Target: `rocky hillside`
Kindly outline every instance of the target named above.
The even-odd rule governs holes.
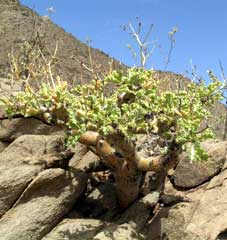
[[[227,141],[215,140],[202,143],[209,156],[208,162],[191,163],[185,154],[180,155],[181,160],[174,171],[170,171],[162,186],[162,176],[148,171],[144,176],[144,182],[141,188],[139,197],[129,208],[124,210],[119,208],[116,195],[114,175],[112,171],[101,163],[99,158],[84,145],[78,144],[74,147],[64,147],[64,132],[57,127],[48,125],[37,118],[19,118],[7,119],[2,109],[0,109],[0,240],[129,240],[227,240]],[[17,0],[0,0],[0,65],[2,70],[2,77],[6,76],[8,63],[7,54],[12,48],[18,52],[18,44],[31,37],[35,18],[38,25],[43,19],[29,9],[20,5]],[[59,54],[61,62],[58,66],[58,70],[68,81],[72,81],[74,77],[79,84],[81,69],[80,61],[89,64],[87,46],[51,22],[46,32],[46,42],[51,50],[54,46],[53,39],[61,39],[63,43],[59,49]],[[225,116],[226,108],[217,102],[211,121],[219,137],[223,136],[224,125],[220,120],[221,116]],[[186,84],[189,80],[178,74],[157,71],[155,77],[169,80],[174,83],[177,79]],[[97,50],[92,49],[95,59],[101,64],[104,70],[109,68],[108,63],[111,58]],[[5,95],[11,92],[9,79],[0,77],[0,96]],[[149,136],[141,135],[137,144],[141,147],[149,144]],[[83,75],[84,82],[89,81],[91,77],[87,71]],[[14,86],[14,91],[19,90],[19,86]],[[122,67],[115,61],[116,68]],[[80,60],[75,63],[74,57]]]
[[[62,132],[58,129],[49,126],[39,120],[31,118],[27,119],[16,118],[12,120],[1,120],[0,139],[2,141],[0,157],[0,240],[60,240],[64,239],[71,240],[140,240],[144,239],[155,240],[222,240],[227,239],[227,164],[226,160],[227,150],[227,142],[217,140],[204,143],[204,147],[210,156],[208,162],[193,164],[182,154],[181,161],[174,172],[170,172],[164,184],[164,194],[160,193],[160,177],[149,171],[145,176],[145,181],[142,187],[139,199],[126,210],[122,210],[118,206],[113,173],[107,168],[100,164],[99,158],[83,145],[79,144],[74,148],[66,149],[63,143]],[[146,142],[146,135],[139,142]]]
[[[0,16],[1,20],[0,27],[0,61],[1,75],[5,78],[9,70],[8,59],[8,54],[12,51],[17,52],[21,43],[25,41],[30,41],[35,32],[39,29],[43,37],[43,41],[45,46],[49,51],[54,52],[57,41],[59,45],[57,57],[58,57],[59,61],[57,68],[60,75],[64,77],[64,79],[71,82],[74,80],[79,83],[88,81],[91,77],[90,72],[80,66],[83,63],[90,67],[90,63],[88,53],[88,49],[87,45],[78,40],[70,34],[65,32],[64,30],[50,21],[45,21],[45,18],[41,17],[36,13],[30,9],[20,4],[18,0],[0,0]],[[94,61],[100,66],[103,71],[108,71],[110,66],[111,58],[101,51],[92,48],[91,53]],[[113,61],[113,68],[121,68],[120,64],[116,61]],[[81,73],[83,78],[81,81]]]

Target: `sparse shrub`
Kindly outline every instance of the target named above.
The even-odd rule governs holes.
[[[6,109],[9,116],[20,115],[27,117],[32,116],[38,116],[46,121],[63,125],[68,133],[67,143],[73,144],[78,141],[92,147],[98,156],[115,171],[119,202],[122,207],[126,207],[135,200],[138,194],[141,177],[143,171],[167,172],[169,168],[174,167],[178,162],[177,156],[182,149],[187,149],[192,160],[204,160],[207,156],[200,146],[200,142],[214,135],[208,125],[201,129],[201,122],[209,116],[208,108],[221,98],[220,90],[221,84],[216,78],[207,86],[203,83],[198,84],[191,82],[186,89],[172,91],[166,90],[160,90],[162,82],[152,79],[153,71],[140,68],[130,68],[126,74],[115,71],[102,80],[95,80],[88,84],[81,86],[69,87],[67,83],[58,79],[52,84],[43,82],[35,92],[29,84],[25,84],[25,89],[17,94],[1,100]],[[159,139],[153,153],[147,157],[142,156],[136,147],[134,141],[138,133],[152,134]],[[114,84],[115,88],[109,94],[105,94],[105,90],[110,84]]]
[[[104,77],[94,65],[91,59],[91,68],[84,66],[94,74],[94,80],[88,84],[72,86],[55,75],[54,66],[57,60],[57,45],[53,54],[49,53],[49,57],[45,58],[44,48],[38,34],[33,44],[26,42],[23,56],[11,56],[11,63],[12,79],[16,81],[22,78],[24,86],[21,92],[1,99],[1,103],[5,106],[8,116],[20,115],[26,117],[36,116],[51,124],[59,124],[64,127],[67,134],[67,144],[74,144],[78,141],[88,146],[109,166],[115,171],[117,193],[120,205],[125,208],[137,198],[142,177],[142,173],[147,171],[162,172],[165,176],[170,168],[175,167],[179,160],[178,155],[183,150],[187,151],[192,161],[207,160],[207,155],[200,146],[200,142],[215,135],[207,123],[210,113],[209,109],[221,98],[223,85],[219,80],[210,73],[212,81],[206,86],[202,80],[198,83],[192,82],[183,88],[180,84],[174,91],[171,87],[171,83],[166,80],[154,78],[155,71],[145,69],[147,59],[151,55],[147,55],[146,38],[140,47],[141,67],[130,68],[126,73],[113,71]],[[135,144],[137,136],[141,133],[151,135],[154,140],[153,148],[147,156]],[[135,37],[139,37],[138,33],[132,28]]]

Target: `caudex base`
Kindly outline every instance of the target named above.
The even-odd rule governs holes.
[[[177,164],[178,160],[177,148],[169,150],[168,154],[164,155],[161,155],[145,158],[137,151],[135,146],[131,141],[126,141],[124,137],[117,131],[113,130],[113,131],[107,135],[109,136],[103,137],[98,133],[93,131],[87,131],[80,137],[79,142],[84,144],[88,146],[92,146],[95,150],[95,152],[101,159],[103,161],[115,171],[116,181],[116,188],[119,204],[123,208],[127,208],[138,197],[142,174],[144,171],[165,172],[172,168]]]

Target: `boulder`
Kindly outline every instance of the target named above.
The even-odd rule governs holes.
[[[86,187],[87,178],[85,174],[80,172],[67,171],[57,168],[55,169],[48,169],[41,172],[29,185],[13,206],[0,220],[0,240],[16,240],[20,239],[27,240],[39,240],[57,225],[70,210],[84,191]]]
[[[64,135],[63,130],[55,126],[51,126],[44,123],[40,120],[33,118],[15,118],[13,119],[4,119],[0,121],[0,141],[9,142],[11,142],[20,136],[23,135],[33,134],[38,135]]]
[[[69,150],[74,153],[74,155],[70,161],[69,165],[73,167],[75,165],[80,161],[85,154],[89,151],[87,146],[78,142],[74,145],[76,146],[71,146],[71,144],[68,148]]]
[[[109,168],[104,162],[100,160],[99,156],[94,153],[90,150],[84,145],[79,143],[77,143],[75,148],[70,149],[70,151],[75,152],[74,156],[70,159],[69,163],[69,167],[84,171],[91,174],[91,176],[93,172],[102,172],[106,170],[109,170]]]
[[[143,240],[146,238],[142,234],[137,232],[130,224],[129,224],[126,223],[119,226],[113,226],[109,227],[103,231],[102,231],[95,236],[94,235],[93,240]]]
[[[42,166],[26,165],[14,166],[7,166],[1,165],[0,168],[0,217],[9,209],[10,209],[15,202],[25,189],[35,176],[43,169]]]
[[[220,172],[226,159],[227,151],[227,141],[208,141],[204,143],[203,142],[203,146],[209,156],[208,161],[204,162],[190,162],[190,161],[186,154],[182,154],[180,163],[178,165],[172,177],[173,184],[177,187],[186,189],[193,188],[209,180],[214,176]]]
[[[2,153],[6,159],[7,158],[11,158],[15,165],[16,163],[20,164],[25,162],[25,158],[39,157],[45,155],[45,156],[49,155],[56,156],[65,151],[64,138],[60,136],[37,135],[36,135],[23,135],[10,144]],[[1,161],[6,161],[2,156],[0,160]],[[7,159],[8,162],[11,159]]]
[[[227,170],[225,170],[213,178],[208,184],[203,186],[203,188],[194,189],[193,192],[188,192],[187,196],[190,196],[192,202],[182,202],[172,206],[173,207],[166,207],[162,208],[149,225],[149,229],[147,234],[149,239],[154,240],[162,239],[175,240],[181,239],[192,240],[210,240],[223,239],[220,237],[225,236],[227,225],[226,218],[227,220]]]
[[[149,225],[149,229],[147,233],[148,239],[153,240],[165,239],[172,240],[179,240],[183,239],[192,240],[203,240],[197,236],[194,236],[185,231],[185,228],[190,220],[191,215],[192,216],[194,208],[194,205],[193,205],[189,203],[179,203],[171,207],[169,207],[161,208],[158,213]],[[205,238],[202,239],[205,240]]]
[[[160,193],[156,191],[155,191],[148,194],[144,197],[133,204],[124,212],[118,222],[118,223],[122,223],[122,224],[127,222],[128,223],[136,226],[137,231],[141,230],[144,226],[150,217],[153,209],[156,204],[158,203],[160,195]]]
[[[99,162],[99,157],[92,152],[93,151],[88,151],[86,152],[82,150],[77,153],[75,153],[75,154],[71,160],[70,159],[69,166],[71,167],[85,171],[89,171],[95,168],[96,164],[97,166]]]
[[[185,230],[199,236],[204,239],[216,239],[220,233],[227,229],[227,200],[226,202],[227,196],[227,169],[224,172],[213,178],[206,188],[206,190],[200,200],[198,205],[193,213],[189,222]]]
[[[30,135],[25,135],[18,138],[5,149],[0,155],[0,217],[9,209],[10,209],[15,202],[31,181],[44,169],[52,166],[57,160],[62,161],[62,156],[60,155],[64,153],[64,146],[63,139],[59,136],[52,136]]]
[[[45,236],[42,240],[60,240],[64,239],[71,240],[91,240],[106,224],[103,222],[99,220],[95,219],[65,219],[59,223],[50,233]]]

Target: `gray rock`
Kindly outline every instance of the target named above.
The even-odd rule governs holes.
[[[18,166],[7,166],[1,165],[0,168],[0,217],[9,209],[10,209],[15,202],[22,193],[27,186],[38,173],[43,169],[42,166],[34,165],[23,165],[25,164]]]
[[[207,152],[209,156],[208,162],[195,162],[191,163],[187,156],[185,154],[181,155],[182,159],[178,165],[172,177],[173,182],[176,187],[184,188],[188,189],[189,188],[193,188],[207,181],[217,174],[221,170],[226,159],[227,151],[227,141],[220,141],[216,142],[214,141],[210,141],[203,144],[204,148]]]
[[[93,236],[93,240],[141,240],[145,239],[144,234],[143,236],[140,232],[139,234],[132,225],[126,223],[119,226],[114,226],[106,228],[105,230],[99,233],[94,237]]]
[[[156,205],[159,200],[160,194],[159,192],[154,192],[147,194],[147,195],[129,207],[122,215],[118,223],[126,223],[126,222],[133,225],[134,226],[136,226],[137,231],[138,231],[143,228],[145,224],[148,220],[151,214],[151,212],[152,208]]]
[[[45,236],[42,240],[91,240],[105,225],[105,223],[99,220],[93,219],[65,219],[59,223],[50,233]]]
[[[226,223],[227,215],[227,169],[223,173],[213,178],[207,187],[199,202],[199,204],[193,214],[187,226],[186,231],[205,238],[206,239],[216,239],[218,235],[222,232],[227,229],[227,221]]]
[[[0,217],[11,207],[30,182],[38,175],[38,173],[52,164],[57,160],[61,159],[60,153],[64,151],[63,139],[58,136],[25,135],[20,137],[8,146],[0,155]]]
[[[82,158],[88,151],[88,147],[85,145],[78,142],[74,145],[76,146],[69,146],[69,150],[74,153],[74,155],[70,161],[69,166],[70,166],[74,167],[73,166],[78,164]]]
[[[46,155],[59,155],[59,153],[65,151],[64,141],[63,137],[59,136],[37,135],[23,135],[10,144],[2,153],[6,158],[10,157],[14,161],[21,163],[21,159],[24,163],[24,158],[27,157],[32,157]]]
[[[186,203],[180,203],[171,207],[163,208],[159,210],[157,215],[153,218],[151,222],[148,226],[148,230],[146,234],[147,235],[147,239],[152,240],[158,240],[162,239],[169,240],[180,240],[184,239],[189,240],[205,240],[205,238],[199,238],[199,236],[194,235],[185,231],[185,228],[190,220],[191,216],[192,216],[195,205],[194,204]]]
[[[84,174],[78,172],[66,171],[62,169],[47,169],[40,173],[29,185],[14,205],[0,220],[0,240],[16,240],[20,239],[27,240],[36,240],[40,239],[50,231],[70,210],[77,200],[85,190],[87,178]]]
[[[214,163],[215,162],[199,163],[191,163],[188,158],[184,158],[178,165],[174,173],[172,178],[174,185],[174,186],[187,189],[196,187],[201,184],[208,180],[220,171],[220,166]]]
[[[59,128],[55,126],[50,126],[46,124],[45,124],[40,120],[32,118],[16,118],[14,119],[5,119],[0,121],[0,140],[3,141],[7,142],[11,142],[20,136],[23,135],[33,134],[38,135],[52,135],[50,134],[57,135],[63,135],[63,131]]]
[[[227,170],[226,170],[213,178],[208,185],[206,185],[201,191],[201,188],[195,189],[193,194],[188,192],[192,201],[187,203],[179,203],[171,207],[166,208],[162,208],[149,225],[148,235],[148,239],[153,240],[163,239],[174,240],[179,240],[183,239],[190,240],[216,240],[219,236],[219,240],[224,235],[227,228],[227,201],[226,203],[227,195]]]
[[[96,164],[97,166],[99,162],[100,161],[98,156],[96,155],[91,151],[89,151],[85,152],[85,148],[84,150],[80,149],[82,150],[77,152],[79,153],[75,153],[74,157],[70,160],[69,165],[70,166],[74,168],[79,169],[85,171],[90,171],[90,170],[95,168]]]

